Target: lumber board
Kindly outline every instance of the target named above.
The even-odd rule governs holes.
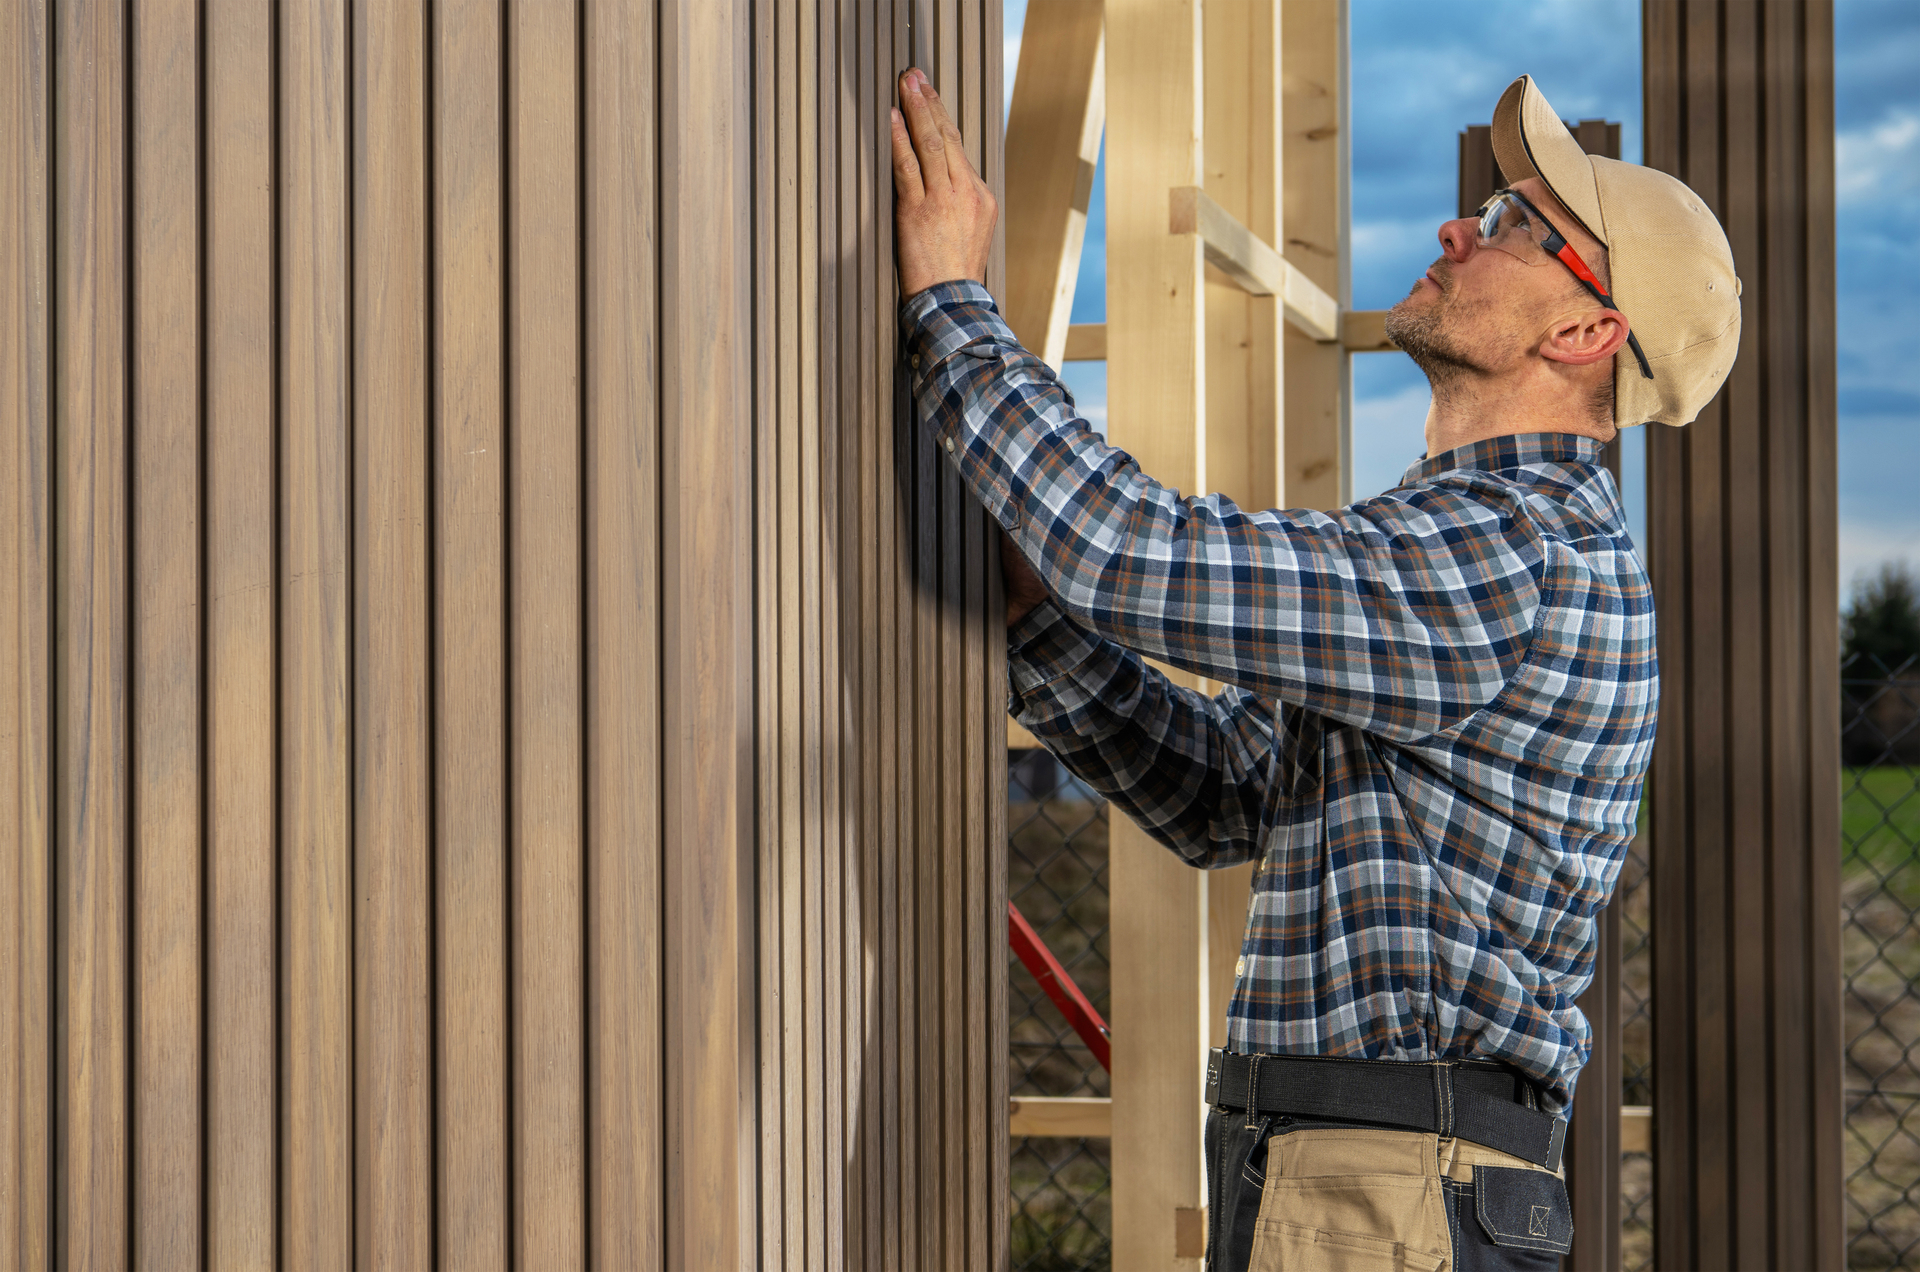
[[[128,348],[129,322],[127,74],[131,37],[123,8],[107,6],[58,8],[53,101],[54,170],[53,281],[54,414],[59,432],[54,456],[55,626],[55,902],[54,1030],[53,1250],[71,1267],[115,1266],[126,1258],[132,1235],[131,1194],[130,1022],[131,666]]]
[[[583,505],[580,146],[581,73],[577,11],[568,6],[515,5],[507,15],[506,156],[506,414],[510,788],[511,1054],[512,1266],[578,1268],[586,1261],[584,894]]]
[[[195,187],[199,169],[198,13],[186,0],[156,0],[134,22],[129,91],[132,95],[131,252],[132,509],[129,523],[134,595],[131,654],[134,706],[132,737],[134,1006],[133,1241],[139,1257],[155,1266],[190,1266],[204,1260],[201,1196],[202,1055],[201,935],[202,743],[201,412],[200,220]]]
[[[1336,310],[1350,306],[1348,274],[1347,0],[1330,0],[1326,3],[1285,5],[1286,23],[1282,34],[1284,242],[1278,247],[1289,264],[1335,302]],[[1345,348],[1291,326],[1286,335],[1285,432],[1286,503],[1288,507],[1330,510],[1349,500],[1351,367]]]
[[[347,0],[318,0],[292,10],[279,26],[278,136],[283,194],[276,217],[281,257],[279,386],[278,566],[280,831],[281,994],[279,1256],[292,1269],[341,1269],[353,1260],[354,1084],[353,664],[352,435],[349,368],[352,364],[348,101],[350,90]]]
[[[0,187],[15,191],[16,205],[0,220],[0,344],[0,579],[0,709],[11,726],[0,730],[0,832],[15,849],[0,869],[0,1065],[0,1260],[22,1268],[51,1265],[52,1151],[55,1114],[49,1062],[54,1022],[50,1017],[52,880],[52,715],[50,649],[52,510],[49,294],[50,272],[49,33],[45,0],[26,0],[0,13]]]
[[[353,16],[356,72],[353,253],[354,276],[354,717],[355,1114],[355,1262],[367,1266],[425,1266],[432,1258],[435,1194],[431,787],[433,768],[431,630],[430,314],[428,102],[423,68],[430,47],[424,12],[360,0]]]
[[[1021,32],[1020,61],[1007,122],[1004,220],[1007,248],[1007,320],[1023,344],[1057,369],[1065,356],[1072,303],[1086,231],[1086,221],[1105,120],[1103,0],[1051,0],[1030,6]]]
[[[277,911],[274,759],[277,723],[275,624],[276,585],[275,360],[276,341],[272,107],[275,28],[268,9],[240,0],[212,0],[205,19],[205,332],[206,770],[206,1053],[205,1252],[210,1267],[263,1267],[274,1262],[279,1216],[274,1189],[279,1142],[276,1102]]]
[[[1209,489],[1205,445],[1204,255],[1198,234],[1169,234],[1166,191],[1202,185],[1202,27],[1199,6],[1115,0],[1107,7],[1108,107],[1108,244],[1109,437],[1157,480],[1194,494]],[[1164,1268],[1175,1246],[1176,1212],[1202,1205],[1201,1114],[1202,1055],[1206,1038],[1206,901],[1200,876],[1124,818],[1116,818],[1110,832],[1114,1138],[1114,1268]]]

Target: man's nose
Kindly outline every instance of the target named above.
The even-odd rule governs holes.
[[[1478,222],[1473,218],[1460,218],[1442,223],[1437,236],[1448,258],[1456,264],[1465,262],[1476,251]]]

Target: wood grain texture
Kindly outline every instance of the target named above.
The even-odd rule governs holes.
[[[56,32],[38,0],[0,15],[1,94],[4,274],[0,594],[0,815],[18,852],[0,876],[0,1264],[318,1267],[998,1266],[1006,1262],[1003,670],[994,529],[918,430],[898,362],[886,114],[908,49],[921,46],[988,181],[1001,190],[999,12],[991,0],[745,0],[652,7],[500,0],[250,7],[225,0],[63,7]]]
[[[658,499],[660,467],[657,163],[654,105],[658,91],[655,6],[595,5],[586,10],[586,387],[588,1055],[589,1246],[594,1262],[607,1267],[660,1268],[665,1258],[663,1127],[661,869],[661,628]]]
[[[280,843],[279,1027],[281,1260],[292,1269],[345,1269],[354,1259],[356,1130],[354,1114],[354,720],[353,379],[350,58],[347,0],[324,0],[286,12],[276,30],[278,173],[284,195],[277,208],[279,278],[277,515],[280,803],[276,828]]]
[[[361,0],[353,14],[355,98],[353,161],[354,232],[354,572],[355,1216],[356,1264],[374,1268],[422,1268],[433,1258],[434,1198],[432,797],[433,793],[430,567],[431,483],[427,111],[427,33],[422,12]]]
[[[54,92],[54,365],[56,554],[54,567],[55,787],[55,1041],[54,1259],[73,1269],[122,1267],[132,1256],[129,1078],[129,1007],[131,708],[128,465],[128,297],[125,79],[130,48],[121,7],[99,3],[63,6],[57,16]]]
[[[747,424],[750,302],[746,212],[750,190],[745,151],[734,143],[747,129],[746,64],[735,41],[746,27],[735,0],[672,1],[661,8],[661,306],[677,320],[661,334],[661,727],[675,743],[662,757],[662,840],[676,848],[662,858],[663,937],[675,956],[665,966],[665,1155],[675,1164],[664,1180],[667,1262],[681,1266],[732,1266],[750,1261],[757,1210],[748,1187],[753,1104],[739,1096],[751,1083],[751,559],[741,506],[750,482]]]
[[[502,228],[502,3],[498,0],[443,0],[432,9],[429,43],[431,133],[430,228],[431,293],[431,615],[433,860],[436,1251],[451,1267],[504,1268],[508,1260],[507,930],[505,513]]]
[[[1030,9],[1021,31],[1020,67],[1008,116],[1003,225],[1007,243],[1007,321],[1021,341],[1057,369],[1065,356],[1072,303],[1084,241],[1087,209],[1105,123],[1103,0],[1059,0]]]
[[[205,303],[206,786],[206,1056],[205,1248],[209,1267],[258,1268],[274,1262],[278,1221],[274,1189],[278,1152],[276,1101],[275,749],[277,692],[275,646],[275,355],[277,335],[273,115],[274,24],[268,11],[240,0],[215,0],[205,22]]]
[[[50,934],[52,838],[51,517],[52,504],[49,309],[50,48],[46,4],[33,0],[0,11],[0,187],[10,194],[0,230],[0,369],[0,647],[0,833],[14,849],[0,860],[0,1096],[0,1260],[25,1269],[50,1263],[54,1108],[50,1088]]]
[[[1274,259],[1282,291],[1286,264],[1273,245],[1284,245],[1282,180],[1281,5],[1275,0],[1205,10],[1204,195]],[[1282,297],[1250,295],[1209,271],[1205,290],[1206,435],[1214,488],[1249,510],[1284,506],[1284,345]],[[1212,1004],[1216,1016],[1224,1011],[1224,998]]]
[[[568,6],[515,3],[509,8],[507,317],[511,703],[512,925],[514,1266],[579,1268],[586,1262],[586,1161],[584,1133],[583,758],[581,362],[580,72],[577,13]]]
[[[1285,5],[1282,33],[1283,205],[1284,244],[1277,244],[1286,260],[1344,308],[1350,305],[1347,227],[1348,213],[1347,0],[1327,3]],[[1329,510],[1351,498],[1348,423],[1351,389],[1350,357],[1338,344],[1320,344],[1290,325],[1282,334],[1285,367],[1285,506]]]
[[[1168,233],[1167,199],[1175,187],[1202,185],[1203,33],[1199,5],[1116,0],[1107,6],[1108,108],[1108,244],[1109,436],[1157,480],[1193,495],[1209,490],[1204,412],[1206,386],[1204,268],[1200,237]],[[1206,891],[1199,875],[1126,819],[1114,820],[1110,850],[1114,1136],[1114,1264],[1117,1269],[1176,1267],[1175,1211],[1204,1205],[1200,1136],[1202,1056],[1207,1039]]]
[[[1744,282],[1742,350],[1721,393],[1687,429],[1658,429],[1649,436],[1650,565],[1661,621],[1663,714],[1652,783],[1655,993],[1657,1259],[1664,1264],[1822,1266],[1843,1262],[1840,1138],[1837,733],[1833,291],[1832,230],[1831,7],[1818,1],[1774,6],[1648,5],[1646,15],[1647,162],[1684,179],[1722,219]],[[1783,1196],[1812,1200],[1783,1208]]]
[[[133,1261],[137,1268],[167,1268],[197,1264],[205,1257],[201,1229],[201,984],[202,702],[200,223],[196,5],[189,0],[164,0],[144,7],[132,32],[132,353],[131,508],[133,729],[132,733],[134,1098]]]

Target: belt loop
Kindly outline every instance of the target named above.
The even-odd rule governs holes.
[[[1206,1085],[1207,1104],[1217,1106],[1223,1104],[1225,1095],[1222,1082],[1223,1048],[1211,1048],[1208,1054]]]
[[[1246,1122],[1243,1128],[1250,1131],[1257,1130],[1260,1113],[1259,1100],[1259,1078],[1262,1055],[1256,1052],[1251,1055],[1250,1060],[1249,1090],[1247,1096]]]
[[[1454,1068],[1449,1063],[1442,1061],[1432,1065],[1435,1085],[1437,1133],[1443,1138],[1454,1138],[1454,1116],[1452,1080]]]

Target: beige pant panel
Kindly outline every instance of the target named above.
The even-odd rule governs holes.
[[[1541,1169],[1519,1158],[1467,1141],[1414,1132],[1350,1129],[1300,1130],[1269,1139],[1265,1184],[1249,1272],[1442,1272],[1451,1263],[1452,1239],[1441,1181],[1471,1182],[1475,1165]]]

